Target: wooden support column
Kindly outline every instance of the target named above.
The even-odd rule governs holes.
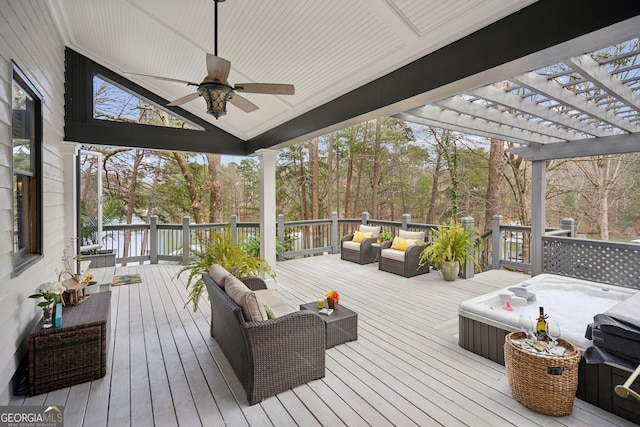
[[[260,181],[261,185],[260,196],[260,253],[262,258],[266,260],[275,272],[276,268],[276,161],[278,150],[261,149],[256,152],[260,160]],[[264,277],[269,288],[276,288],[275,281],[268,277]]]
[[[531,275],[534,276],[542,273],[543,257],[542,237],[545,232],[545,205],[546,183],[546,160],[538,160],[532,162],[532,183],[531,216],[532,220],[531,229]]]

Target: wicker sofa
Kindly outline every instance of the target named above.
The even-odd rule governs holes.
[[[202,276],[210,298],[211,310],[211,335],[217,342],[246,392],[248,403],[253,405],[272,395],[325,376],[325,350],[326,344],[325,325],[318,314],[308,311],[299,311],[282,299],[276,291],[269,291],[262,279],[253,277],[241,279],[247,289],[225,292],[224,288],[239,287],[234,276],[209,273]],[[256,313],[248,313],[246,309],[237,303],[234,298],[243,303],[249,300],[261,302],[265,302],[277,317],[265,320],[249,321],[244,319],[253,317]]]

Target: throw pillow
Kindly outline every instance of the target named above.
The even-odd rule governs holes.
[[[224,289],[225,277],[230,274],[225,268],[218,264],[214,264],[210,267],[209,274],[214,281],[222,288]]]
[[[264,304],[264,308],[268,319],[273,319],[276,317],[272,309],[266,304]]]
[[[401,251],[406,251],[406,249],[410,246],[415,245],[417,244],[417,240],[413,239],[407,239],[400,237],[395,237],[390,248]]]
[[[357,243],[361,243],[365,238],[369,238],[373,237],[373,233],[369,232],[365,232],[355,231],[354,234],[352,241]]]
[[[243,282],[231,275],[225,276],[225,291],[233,301],[241,307],[245,320],[245,321],[252,322],[267,320],[267,314],[263,306],[255,292],[251,291]]]
[[[359,231],[362,232],[367,233],[365,232],[369,232],[373,233],[371,237],[377,237],[379,236],[381,227],[379,226],[374,226],[360,225],[359,227]]]

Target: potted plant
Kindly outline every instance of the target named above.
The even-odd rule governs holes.
[[[383,231],[379,233],[378,243],[380,243],[384,241],[392,241],[393,239],[393,234],[389,231]]]
[[[189,273],[186,286],[189,291],[189,296],[184,306],[192,303],[194,312],[197,311],[200,298],[205,286],[202,274],[208,274],[211,266],[218,263],[237,278],[252,276],[258,276],[263,272],[275,279],[275,273],[265,260],[246,251],[242,244],[234,242],[229,228],[219,232],[213,231],[210,237],[199,242],[199,249],[191,250],[194,256],[191,263],[182,268],[177,274],[179,278],[185,271]]]
[[[460,224],[451,219],[450,225],[441,225],[434,232],[436,237],[433,243],[429,245],[421,252],[419,260],[419,267],[429,263],[433,264],[441,273],[445,280],[451,281],[455,280],[458,276],[460,268],[460,264],[472,259],[471,254],[475,241],[472,237],[474,233],[466,229]],[[482,250],[484,243],[481,237],[476,235],[479,240]]]

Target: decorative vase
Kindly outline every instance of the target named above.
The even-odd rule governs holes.
[[[53,325],[53,307],[51,306],[45,306],[47,307],[43,307],[43,323],[42,328],[46,328],[44,329],[51,328]]]
[[[328,307],[328,308],[336,310],[338,309],[338,301],[334,301],[330,299],[327,299]]]
[[[444,261],[441,266],[441,271],[443,278],[447,281],[454,281],[457,279],[460,269],[459,262],[455,261]]]

